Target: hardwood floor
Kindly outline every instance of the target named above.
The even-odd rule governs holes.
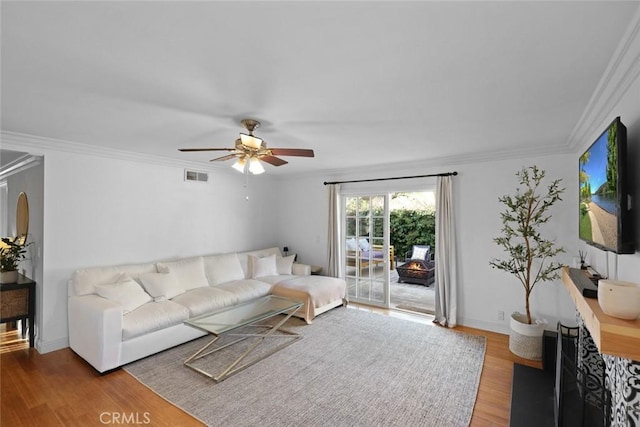
[[[9,323],[0,324],[0,354],[3,353],[28,348],[29,346],[28,338],[23,339],[19,331],[15,325],[9,326]]]
[[[123,370],[101,375],[69,349],[42,354],[23,345],[20,349],[0,353],[0,426],[87,426],[108,424],[117,425],[202,426],[200,422],[154,393]],[[471,426],[507,426],[509,422],[511,383],[514,362],[540,367],[539,363],[524,360],[510,353],[508,349],[508,336],[459,326],[456,330],[487,337],[487,347],[485,360]],[[430,316],[416,315],[350,304],[351,309],[367,310],[419,322],[437,327]],[[16,332],[0,334],[0,349],[5,341],[18,338]]]

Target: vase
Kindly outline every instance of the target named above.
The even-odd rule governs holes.
[[[0,272],[0,283],[5,284],[12,283],[16,283],[18,279],[18,270],[14,270],[12,271],[6,271]]]
[[[527,315],[515,312],[511,315],[510,326],[511,328],[509,340],[509,348],[511,352],[518,356],[531,360],[542,360],[543,336],[547,323],[545,319],[532,319],[532,324],[527,324]]]

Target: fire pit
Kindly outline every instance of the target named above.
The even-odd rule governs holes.
[[[435,268],[431,262],[424,260],[410,260],[404,264],[396,267],[399,276],[398,283],[406,283],[421,284],[427,286],[434,282],[434,276]]]

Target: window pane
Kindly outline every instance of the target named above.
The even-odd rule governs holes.
[[[368,218],[362,218],[360,219],[359,230],[359,235],[362,237],[368,237],[370,234],[370,226],[369,228],[370,223]]]
[[[355,216],[356,214],[357,198],[351,197],[346,197],[345,208],[345,212],[346,216]]]

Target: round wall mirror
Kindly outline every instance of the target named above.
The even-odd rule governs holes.
[[[26,243],[26,241],[29,229],[29,210],[27,197],[25,193],[21,192],[18,197],[17,203],[16,218],[16,227],[17,241],[22,244]]]

